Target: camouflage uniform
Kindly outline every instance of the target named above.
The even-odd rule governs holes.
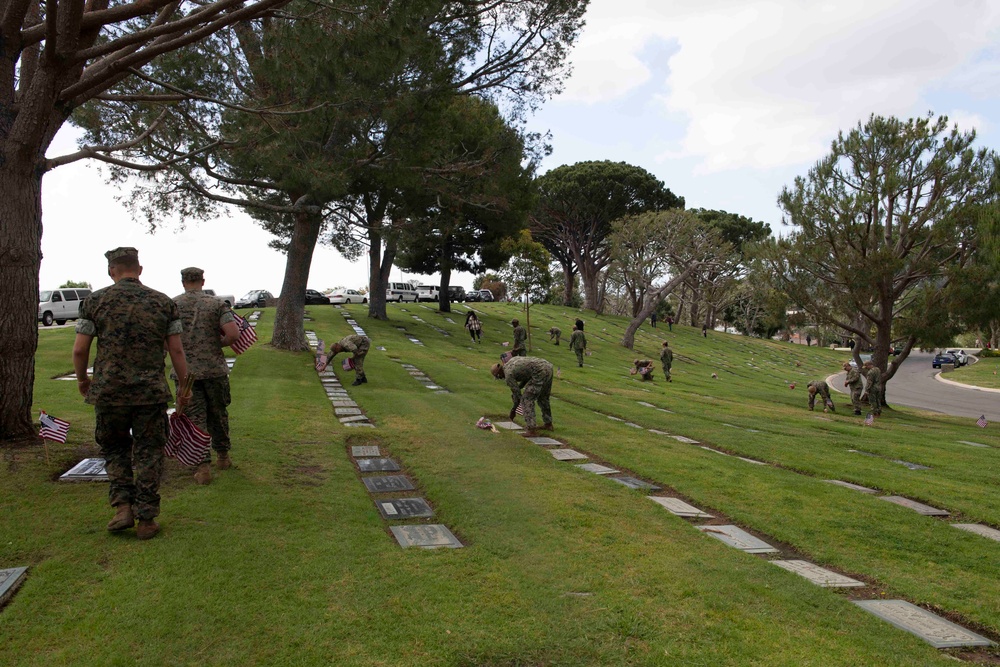
[[[856,414],[860,414],[861,410],[861,397],[863,390],[863,385],[860,372],[857,368],[851,367],[847,372],[845,386],[850,387],[852,405]]]
[[[881,415],[881,410],[884,400],[882,397],[883,386],[882,388],[881,371],[872,364],[871,368],[865,371],[865,377],[868,383],[867,390],[869,403],[872,413],[876,416]]]
[[[575,329],[571,335],[569,347],[575,352],[579,366],[582,367],[583,363],[584,352],[587,344],[584,332],[580,329]]]
[[[227,406],[232,402],[228,376],[229,372],[221,342],[221,327],[227,323],[235,321],[233,313],[223,301],[196,288],[174,298],[184,324],[182,340],[190,376],[194,378],[191,397],[184,411],[194,424],[212,436],[212,448],[221,454],[228,453],[231,447]],[[211,462],[211,453],[206,452],[204,462]]]
[[[110,482],[109,497],[112,506],[130,504],[139,520],[151,520],[159,514],[160,497],[158,491],[163,465],[163,451],[167,435],[166,403],[172,398],[165,376],[164,343],[168,336],[183,333],[183,327],[177,306],[168,296],[143,285],[135,278],[123,278],[113,285],[94,292],[81,303],[76,333],[97,338],[97,353],[94,365],[94,377],[85,402],[95,405],[95,439],[101,448]]]
[[[366,378],[363,366],[365,357],[369,351],[370,345],[370,338],[360,335],[350,335],[340,340],[338,344],[343,351],[352,353],[352,358],[357,380],[366,381]]]
[[[671,374],[671,370],[673,359],[673,352],[669,347],[665,346],[661,349],[660,359],[664,374],[665,380],[672,381]]]
[[[513,356],[526,356],[526,345],[527,333],[524,327],[519,324],[513,328],[513,346],[511,351]]]
[[[505,381],[511,390],[514,409],[521,404],[527,429],[536,428],[535,411],[535,402],[537,401],[541,412],[543,424],[552,424],[550,397],[553,378],[553,365],[544,359],[526,356],[513,358],[504,365]]]
[[[818,394],[822,397],[824,407],[835,409],[831,399],[828,385],[825,381],[817,380],[807,383],[807,389],[811,390],[815,389],[815,391],[809,391],[809,409],[813,411],[816,395]]]
[[[562,333],[560,329],[556,327],[551,327],[548,332],[550,337],[550,341],[555,340],[555,345],[559,345],[561,336]]]
[[[654,365],[652,361],[647,359],[643,359],[639,360],[635,360],[634,365],[637,373],[643,381],[652,380],[652,372]]]

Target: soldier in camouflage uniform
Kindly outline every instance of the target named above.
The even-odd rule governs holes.
[[[559,346],[562,333],[560,329],[556,327],[551,327],[548,332],[550,337],[550,343],[554,338],[554,344]]]
[[[579,367],[583,367],[583,358],[587,343],[583,329],[574,324],[571,336],[569,346],[571,350],[575,352]]]
[[[181,270],[181,278],[185,293],[174,298],[184,325],[182,340],[188,365],[188,372],[194,379],[191,398],[185,412],[194,424],[212,436],[212,448],[217,452],[217,465],[220,470],[228,469],[232,465],[229,453],[231,447],[227,407],[232,402],[228,377],[229,371],[222,348],[238,341],[240,331],[231,310],[222,300],[204,292],[204,271],[196,266]],[[210,453],[206,452],[205,459],[196,469],[194,477],[198,484],[209,484],[212,478]],[[175,372],[172,377],[178,379]]]
[[[520,326],[519,320],[513,319],[510,324],[514,327],[513,332],[513,346],[511,352],[514,357],[526,355],[526,345],[527,333],[524,327]]]
[[[823,399],[824,412],[831,410],[835,411],[835,407],[830,397],[829,385],[825,381],[819,380],[815,380],[808,383],[807,388],[809,399],[809,407],[810,411],[814,410],[814,406],[816,395],[819,394]]]
[[[864,363],[864,373],[867,384],[867,395],[872,414],[880,417],[883,404],[881,371],[869,360]]]
[[[660,358],[665,378],[667,382],[672,382],[671,374],[671,370],[673,359],[673,353],[669,346],[667,341],[662,342],[662,348]]]
[[[513,405],[509,415],[511,420],[515,420],[517,407],[521,406],[527,429],[532,432],[536,429],[535,410],[535,402],[537,401],[542,414],[543,424],[542,429],[553,430],[550,399],[553,377],[553,365],[542,358],[526,357],[513,357],[504,364],[495,364],[490,371],[496,379],[504,379],[511,390]]]
[[[370,338],[360,335],[349,335],[331,346],[326,364],[323,364],[321,369],[318,365],[317,370],[323,371],[329,364],[333,357],[344,351],[352,353],[352,360],[356,374],[356,378],[351,386],[357,386],[368,382],[363,367],[364,359],[368,352],[370,347]]]
[[[148,540],[160,531],[154,519],[159,514],[160,498],[158,493],[167,434],[166,404],[172,398],[165,374],[164,353],[165,346],[178,376],[185,379],[188,373],[181,337],[183,326],[177,306],[169,297],[141,284],[137,249],[117,248],[106,253],[109,274],[115,285],[95,291],[81,303],[72,358],[80,392],[95,409],[95,439],[101,448],[110,482],[109,500],[117,512],[107,527],[111,532],[131,528],[138,518],[137,537]],[[93,382],[86,373],[93,338],[98,340]],[[188,396],[177,396],[177,409],[184,409]]]
[[[855,415],[861,415],[861,398],[863,390],[863,385],[860,372],[853,366],[849,363],[844,362],[843,368],[846,372],[846,378],[844,384],[845,387],[849,387],[851,395],[851,400]]]
[[[648,359],[634,359],[634,369],[631,370],[630,374],[634,375],[639,374],[642,381],[653,380],[653,375],[652,373],[654,366],[653,362]]]

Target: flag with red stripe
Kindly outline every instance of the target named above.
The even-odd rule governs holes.
[[[240,337],[231,345],[231,349],[239,355],[249,349],[257,340],[255,328],[251,326],[248,321],[237,313],[233,312],[237,324],[240,330]]]
[[[976,422],[979,427],[984,428],[988,425],[988,421],[983,414]]]
[[[40,412],[40,421],[41,427],[39,432],[39,436],[47,440],[52,440],[61,443],[65,443],[70,423],[47,414],[44,410]]]
[[[176,459],[184,465],[197,466],[205,460],[211,444],[211,436],[199,428],[184,413],[173,413],[169,419],[170,431],[168,441],[164,450],[167,456]]]

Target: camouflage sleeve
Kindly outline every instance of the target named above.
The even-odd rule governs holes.
[[[168,299],[169,322],[166,334],[167,336],[174,335],[179,335],[183,334],[183,323],[178,306],[174,301]]]
[[[509,376],[506,377],[506,382],[511,390],[513,404],[515,407],[520,404],[521,400],[521,393],[520,388],[517,381]]]
[[[91,305],[91,297],[87,296],[81,303],[79,307],[79,317],[76,323],[75,330],[76,333],[94,337],[97,333],[96,325],[92,318],[90,311]]]
[[[235,322],[235,317],[231,309],[224,302],[221,304],[219,322],[220,327],[230,322]]]

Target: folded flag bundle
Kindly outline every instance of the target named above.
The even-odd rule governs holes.
[[[165,449],[166,455],[177,460],[187,466],[196,466],[204,461],[209,450],[212,437],[198,427],[184,413],[174,413],[169,416],[170,433]]]
[[[52,440],[61,443],[65,443],[70,423],[49,415],[45,412],[41,410],[40,417],[40,421],[41,427],[39,432],[39,436],[46,440]]]
[[[250,348],[256,342],[257,338],[255,328],[251,326],[249,322],[238,314],[234,312],[235,320],[240,330],[240,335],[237,341],[231,345],[231,349],[238,354],[241,354]]]

